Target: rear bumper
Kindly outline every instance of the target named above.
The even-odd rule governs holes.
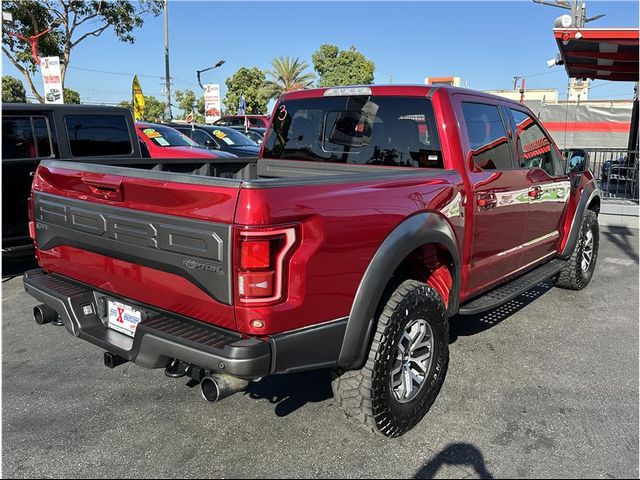
[[[243,338],[241,334],[172,313],[159,310],[132,300],[119,297],[59,275],[45,273],[41,268],[25,272],[23,281],[26,292],[58,313],[69,333],[146,368],[163,368],[174,358],[209,370],[243,378],[256,378],[275,373],[280,373],[336,366],[346,327],[346,318],[309,328],[272,336],[265,340],[254,338]],[[143,318],[133,338],[115,331],[106,326],[105,298],[119,300],[135,307],[143,312]]]

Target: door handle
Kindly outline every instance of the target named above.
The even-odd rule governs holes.
[[[485,193],[483,194],[479,194],[477,198],[477,203],[478,207],[482,210],[487,210],[496,207],[497,203],[497,199],[494,193]]]
[[[529,187],[528,194],[529,198],[533,200],[536,200],[541,198],[543,194],[543,189],[539,186]]]

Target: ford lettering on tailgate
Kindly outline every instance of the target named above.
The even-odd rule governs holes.
[[[224,245],[229,244],[230,226],[216,223],[182,218],[69,199],[47,194],[34,192],[34,206],[36,226],[36,239],[40,249],[46,250],[63,245],[72,246],[116,258],[184,276],[215,298],[225,303],[230,303],[229,271],[230,265],[229,253]]]

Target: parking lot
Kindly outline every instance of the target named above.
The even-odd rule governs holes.
[[[446,382],[431,411],[418,427],[397,440],[377,438],[346,423],[332,397],[328,371],[271,377],[218,404],[209,404],[201,398],[199,387],[127,363],[112,371],[103,366],[101,350],[70,336],[63,327],[37,326],[30,316],[36,301],[24,293],[20,276],[3,281],[3,473],[5,477],[402,477],[428,478],[553,477],[621,478],[638,477],[638,231],[610,228],[602,231],[598,267],[590,287],[580,292],[561,290],[544,283],[499,309],[477,317],[457,317],[452,320],[451,360]]]

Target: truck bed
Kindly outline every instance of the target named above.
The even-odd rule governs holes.
[[[228,159],[142,159],[111,159],[92,162],[75,162],[54,160],[41,162],[44,167],[59,168],[104,174],[114,174],[129,177],[216,186],[254,188],[262,188],[309,185],[327,183],[327,184],[374,180],[383,175],[385,179],[409,177],[429,177],[442,174],[443,169],[419,169],[405,167],[328,163],[288,160],[248,158]]]

